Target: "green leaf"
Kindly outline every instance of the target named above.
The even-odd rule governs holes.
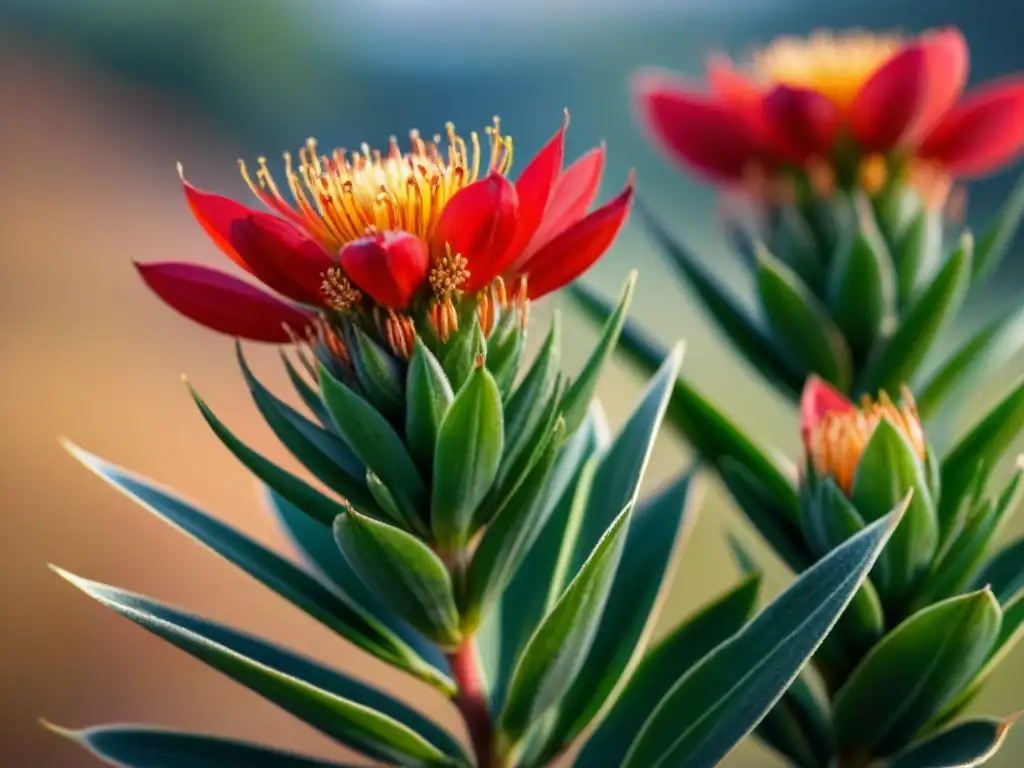
[[[371,654],[423,678],[426,665],[408,647],[377,621],[343,597],[327,589],[306,572],[227,525],[215,519],[186,501],[158,487],[150,481],[109,463],[67,442],[65,446],[74,457],[104,480],[134,501],[235,565],[335,632]]]
[[[1024,426],[1024,379],[1019,379],[1012,392],[995,406],[965,435],[942,458],[940,466],[942,494],[939,510],[940,526],[944,533],[949,529],[961,499],[968,487],[978,465],[994,466]]]
[[[632,743],[622,768],[648,768],[705,766],[716,765],[759,722],[789,686],[856,593],[903,512],[899,508],[888,517],[873,523],[809,569],[751,622],[687,672],[663,698]]]
[[[366,514],[378,517],[380,510],[364,483],[366,469],[349,447],[333,433],[309,421],[272,394],[256,378],[246,362],[240,343],[236,343],[237,358],[247,384],[259,411],[268,425],[282,443],[314,476]]]
[[[1005,605],[1024,588],[1024,538],[1020,538],[995,553],[973,581],[975,590],[990,587],[1000,605]]]
[[[926,420],[934,414],[945,401],[964,386],[978,380],[980,375],[991,375],[1017,356],[1024,347],[1024,307],[1005,314],[998,320],[990,324],[964,343],[933,372],[924,383],[914,388],[918,410],[921,418]]]
[[[556,394],[559,377],[560,341],[560,315],[555,313],[548,336],[524,379],[515,390],[504,409],[504,450],[502,456],[502,464],[506,469],[516,464],[520,457],[534,448],[538,437],[544,431],[548,406]]]
[[[846,247],[842,249],[831,273],[829,289],[830,307],[834,320],[855,355],[862,356],[868,352],[886,325],[896,318],[896,279],[892,258],[866,201],[861,200],[862,205],[858,206],[859,223]]]
[[[575,575],[606,530],[625,508],[635,502],[668,402],[682,360],[683,348],[681,343],[674,347],[648,385],[639,403],[614,440],[598,466],[581,527],[577,535],[570,573]]]
[[[293,387],[305,405],[323,426],[329,429],[333,428],[329,415],[319,395],[295,368],[290,359],[282,347],[279,354],[286,370],[287,375]]]
[[[343,512],[344,508],[338,503],[287,471],[274,464],[241,442],[213,413],[193,388],[189,384],[189,390],[204,419],[224,445],[257,477],[307,514],[326,525],[330,525],[335,516]]]
[[[782,206],[774,213],[771,231],[770,250],[786,263],[815,294],[821,294],[825,281],[825,271],[818,245],[807,221],[795,206]],[[756,266],[756,244],[751,254],[751,264]]]
[[[641,200],[636,199],[634,209],[677,271],[693,289],[697,297],[725,335],[757,371],[769,378],[785,393],[797,397],[802,389],[804,375],[785,360],[771,335],[732,292],[720,281],[701,259],[673,239]],[[603,315],[599,308],[602,301],[577,283],[568,292],[591,314]],[[628,332],[623,332],[623,341],[629,346]],[[664,355],[660,353],[653,355],[659,361]]]
[[[313,520],[292,505],[271,489],[262,487],[264,502],[278,522],[282,531],[317,576],[321,577],[328,585],[334,585],[352,603],[374,618],[413,650],[427,664],[420,674],[450,696],[456,690],[449,677],[448,662],[438,648],[382,604],[364,584],[339,549],[331,529]]]
[[[576,768],[588,768],[599,765],[621,765],[631,742],[657,704],[669,691],[695,664],[737,632],[746,622],[756,605],[761,579],[759,575],[752,575],[683,622],[662,639],[645,655],[622,692],[596,730],[586,742],[575,763]]]
[[[618,343],[631,301],[637,277],[636,271],[631,271],[616,307],[607,317],[598,343],[594,348],[579,374],[562,397],[561,408],[569,434],[573,433],[585,418],[594,395],[600,374]]]
[[[605,450],[610,440],[605,416],[597,401],[593,401],[584,422],[562,447],[556,464],[547,483],[540,511],[536,513],[540,529],[536,538],[527,548],[526,558],[516,570],[511,582],[501,595],[498,605],[486,614],[477,635],[478,646],[490,689],[493,711],[500,709],[509,679],[520,651],[564,585],[556,576],[561,551],[574,545],[576,528],[572,510],[586,467],[595,468],[598,454]],[[586,493],[579,503],[585,505]]]
[[[1009,729],[1018,717],[1014,716],[1006,719],[980,718],[964,721],[914,744],[896,758],[891,764],[891,768],[948,768],[952,766],[967,768],[984,764],[998,751]]]
[[[440,427],[435,452],[431,508],[431,526],[440,548],[454,553],[465,546],[471,533],[474,513],[488,494],[497,476],[503,453],[504,425],[501,395],[491,373],[484,367],[482,358],[477,367],[457,394]]]
[[[776,499],[744,464],[728,455],[720,460],[718,466],[719,474],[726,488],[743,513],[781,559],[796,573],[800,573],[812,564],[816,559],[805,542],[800,529],[791,519],[791,510],[780,505]]]
[[[528,641],[513,673],[506,700],[498,718],[498,753],[506,755],[514,753],[528,728],[559,702],[581,668],[596,634],[621,554],[632,511],[631,504],[615,520],[571,583]]]
[[[302,756],[262,745],[202,734],[174,731],[144,726],[108,725],[79,730],[66,729],[43,722],[46,728],[77,743],[103,761],[125,768],[232,768],[355,768],[350,765]]]
[[[843,335],[831,317],[813,293],[794,272],[763,247],[757,249],[757,286],[763,309],[774,332],[775,338],[802,371],[816,373],[842,391],[848,391],[852,374],[851,352]]]
[[[476,628],[482,615],[508,584],[529,548],[539,529],[547,520],[537,519],[547,482],[555,465],[565,432],[564,423],[558,422],[546,442],[544,454],[531,470],[528,476],[488,525],[473,555],[466,580],[466,596],[463,602],[463,629],[465,634],[471,634]]]
[[[913,219],[896,252],[896,268],[898,276],[898,303],[900,308],[908,306],[916,299],[922,282],[930,279],[941,260],[942,252],[943,221],[941,212],[923,206]]]
[[[959,245],[935,277],[903,315],[893,336],[874,352],[862,377],[856,384],[855,391],[874,394],[879,391],[897,392],[902,385],[910,381],[929,351],[940,330],[955,314],[965,295],[969,281],[973,250],[973,241],[969,233],[965,233]]]
[[[860,516],[868,523],[881,517],[912,490],[912,498],[899,526],[892,535],[872,579],[886,607],[899,609],[928,572],[938,547],[939,533],[936,515],[929,493],[923,467],[906,437],[887,418],[883,418],[872,434],[861,456],[854,477],[851,499]]]
[[[354,342],[350,347],[353,366],[359,385],[372,404],[391,419],[397,419],[402,415],[405,407],[405,395],[403,391],[404,373],[398,361],[365,333],[358,325],[353,325],[349,336]]]
[[[972,283],[980,283],[994,271],[1005,256],[1016,237],[1024,211],[1024,176],[1022,176],[1001,208],[996,214],[992,222],[978,241],[972,272]]]
[[[413,530],[422,530],[427,497],[426,489],[413,460],[401,439],[384,416],[348,387],[333,377],[322,365],[319,369],[319,385],[322,396],[337,431],[369,470],[375,474],[392,494],[403,516],[403,523]]]
[[[446,766],[462,763],[461,752],[445,755],[444,749],[458,750],[458,746],[447,734],[411,709],[377,690],[261,640],[141,596],[55,569],[57,573],[97,601],[214,668],[327,735],[374,758],[407,766]],[[443,749],[432,740],[443,742]]]
[[[455,392],[459,391],[476,366],[476,356],[486,353],[487,343],[480,325],[478,314],[474,312],[469,326],[459,331],[450,342],[441,362],[445,372]]]
[[[334,526],[335,538],[349,563],[378,599],[420,632],[445,647],[455,647],[460,643],[459,621],[450,574],[438,556],[416,537],[400,529],[350,511],[336,519]]]
[[[888,755],[904,747],[981,668],[998,635],[1001,617],[999,607],[990,591],[983,590],[942,601],[912,615],[880,641],[864,659],[837,694],[834,701],[833,720],[839,745],[846,750],[865,755]]]
[[[570,688],[560,702],[555,737],[557,743],[566,745],[584,730],[603,707],[635,659],[642,655],[656,615],[658,598],[663,596],[675,564],[673,557],[685,526],[692,520],[693,511],[689,496],[694,493],[695,477],[693,469],[650,498],[638,503],[630,524],[622,555],[597,633],[584,663]]]
[[[754,735],[777,753],[789,759],[793,764],[802,768],[825,768],[831,765],[834,750],[828,713],[803,678],[798,676],[754,731]]]
[[[516,381],[521,362],[525,354],[527,334],[521,323],[521,315],[519,310],[513,307],[499,318],[487,341],[487,366],[494,376],[502,394],[503,402],[508,399]]]
[[[409,448],[422,472],[429,473],[432,469],[436,442],[441,423],[454,398],[453,390],[440,364],[421,339],[417,336],[407,372],[405,420],[405,432]]]

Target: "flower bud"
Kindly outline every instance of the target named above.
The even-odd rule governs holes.
[[[818,476],[831,476],[839,487],[847,496],[851,495],[854,479],[861,457],[875,430],[883,419],[887,419],[908,442],[919,459],[924,460],[927,448],[923,430],[912,395],[906,387],[902,388],[900,401],[894,403],[884,391],[874,400],[867,396],[862,399],[859,407],[854,406],[839,393],[817,377],[812,377],[805,388],[801,403],[802,433],[808,462]]]
[[[426,280],[430,264],[429,254],[425,243],[415,235],[398,231],[386,231],[350,242],[340,250],[339,259],[344,272],[359,289],[367,294],[379,304],[390,309],[401,310],[407,307],[416,291]]]

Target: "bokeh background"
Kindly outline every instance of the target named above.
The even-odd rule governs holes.
[[[627,106],[627,74],[641,64],[660,64],[697,74],[704,54],[721,47],[736,55],[778,34],[827,26],[914,30],[952,23],[962,27],[972,46],[972,81],[1024,68],[1024,5],[966,0],[862,0],[856,4],[793,0],[259,0],[0,0],[0,338],[2,342],[0,473],[0,765],[72,768],[96,764],[89,756],[37,726],[38,716],[73,727],[104,721],[147,721],[267,741],[313,754],[344,757],[346,752],[249,693],[84,597],[47,570],[45,563],[159,597],[280,640],[393,690],[458,729],[453,711],[429,690],[334,638],[316,623],[114,492],[60,450],[58,435],[179,489],[262,541],[287,552],[287,545],[257,500],[252,479],[207,430],[178,380],[184,371],[228,424],[287,466],[293,466],[260,422],[243,388],[228,339],[215,337],[161,307],[136,278],[131,260],[186,259],[215,264],[220,257],[188,214],[175,173],[176,160],[201,187],[245,197],[234,159],[295,149],[311,134],[327,145],[380,144],[414,126],[431,133],[449,119],[465,130],[482,128],[496,112],[515,138],[519,157],[529,157],[558,126],[564,106],[573,113],[567,151],[574,157],[604,138],[610,151],[604,198],[614,193],[631,167],[638,169],[641,191],[689,243],[738,279],[739,271],[714,229],[715,203],[711,190],[666,168],[640,138]],[[686,374],[761,438],[796,451],[794,410],[760,385],[670,278],[638,226],[632,224],[588,278],[607,292],[617,291],[630,268],[642,270],[634,315],[666,342],[687,339]],[[737,578],[722,543],[725,530],[738,530],[763,553],[714,484],[710,483],[659,626],[660,632]],[[1022,296],[1024,269],[1020,244],[999,277],[959,318],[950,341]],[[975,704],[978,710],[1002,715],[1024,707],[1024,649],[1018,651]],[[599,393],[614,425],[620,424],[643,385],[637,377],[618,368],[606,374]],[[981,221],[1010,189],[1012,171],[971,187],[969,219]],[[666,434],[657,449],[647,482],[651,489],[681,468],[688,451]],[[1024,361],[985,384],[953,425],[966,423],[1005,389]],[[595,332],[567,313],[567,366],[576,369]],[[734,768],[778,765],[768,753],[749,743],[725,761]],[[273,350],[253,349],[253,361],[268,381],[283,383]],[[1021,765],[1024,735],[1014,732],[993,766]],[[770,592],[786,584],[782,570],[771,573]],[[1024,532],[1023,515],[1006,535]],[[540,325],[551,304],[536,311]]]

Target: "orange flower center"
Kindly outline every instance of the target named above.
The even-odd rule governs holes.
[[[864,32],[835,33],[828,31],[818,31],[805,38],[787,36],[778,38],[764,49],[754,54],[753,61],[754,73],[765,83],[809,89],[822,93],[842,108],[849,107],[867,79],[903,45],[902,37],[894,35],[874,35]]]
[[[347,153],[342,149],[334,149],[330,156],[318,154],[316,141],[310,138],[299,152],[299,165],[295,167],[290,153],[284,153],[286,180],[295,206],[285,199],[269,171],[265,158],[259,158],[255,179],[251,178],[244,162],[239,161],[242,174],[252,191],[271,208],[300,223],[332,251],[373,231],[404,230],[429,242],[446,203],[461,189],[476,180],[480,174],[483,155],[477,133],[471,133],[468,145],[449,122],[446,127],[446,142],[439,134],[427,142],[415,130],[410,132],[410,151],[403,153],[393,137],[386,154],[363,145],[360,152]],[[512,138],[501,133],[499,118],[495,118],[493,126],[486,129],[489,140],[489,155],[485,172],[491,169],[506,175],[512,163]]]
[[[896,404],[883,392],[876,403],[866,396],[856,410],[828,412],[809,434],[808,446],[811,461],[818,475],[831,475],[847,497],[851,493],[856,470],[864,450],[881,420],[886,417],[908,441],[919,458],[924,459],[926,451],[925,438],[914,400],[909,390],[905,386],[901,392],[901,402]]]

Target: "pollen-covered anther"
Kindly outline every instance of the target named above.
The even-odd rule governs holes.
[[[352,283],[340,267],[335,266],[330,268],[322,275],[323,279],[321,290],[328,305],[338,311],[347,311],[358,305],[363,297],[361,292]]]
[[[458,313],[450,297],[446,297],[432,302],[430,309],[430,321],[438,337],[442,343],[447,343],[452,333],[459,331]]]
[[[390,310],[383,323],[386,337],[389,345],[394,353],[403,359],[407,360],[411,358],[415,343],[416,331],[413,320],[408,315],[402,315]]]
[[[313,324],[317,340],[330,352],[333,357],[347,366],[351,366],[351,357],[347,345],[327,319],[322,315],[318,315]]]
[[[495,302],[490,287],[480,292],[477,297],[477,312],[482,332],[485,336],[489,336],[494,326],[496,314]]]
[[[445,254],[435,261],[428,274],[429,283],[435,295],[439,298],[446,297],[460,288],[472,274],[468,269],[468,260],[459,254],[453,254],[450,247],[446,243]]]

